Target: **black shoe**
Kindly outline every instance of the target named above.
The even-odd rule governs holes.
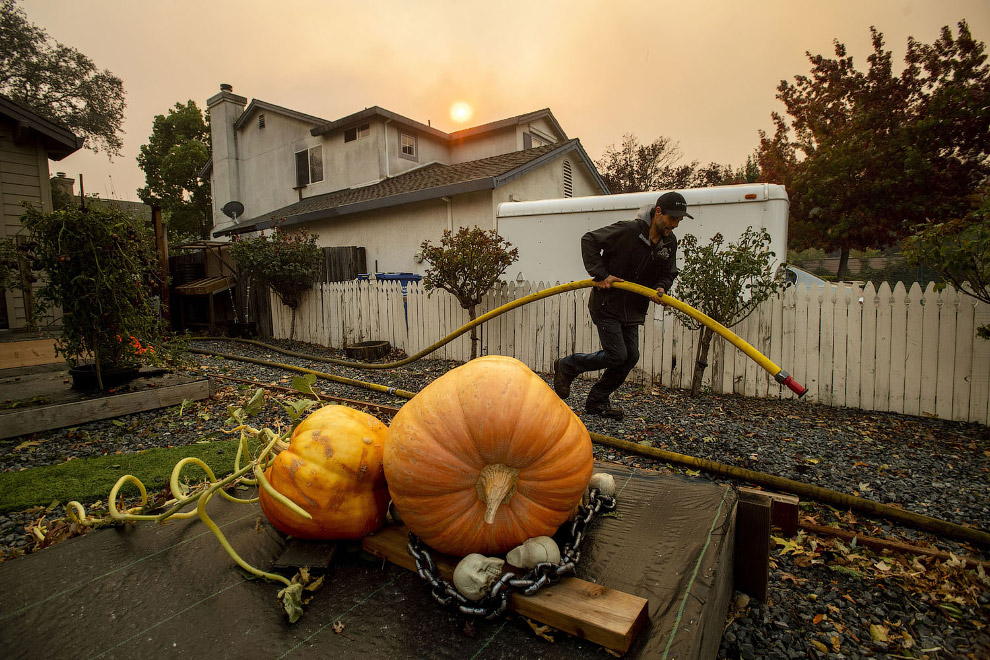
[[[569,397],[570,393],[571,384],[573,377],[566,377],[562,372],[560,366],[560,359],[556,359],[552,365],[553,375],[553,388],[558,397],[565,401]]]
[[[619,420],[623,419],[624,415],[623,410],[620,408],[607,405],[605,406],[587,406],[585,409],[587,413],[610,419]]]

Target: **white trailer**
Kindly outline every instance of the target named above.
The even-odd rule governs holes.
[[[500,235],[519,249],[519,259],[505,274],[506,278],[550,285],[589,278],[581,259],[580,238],[588,231],[622,220],[633,219],[641,207],[654,203],[664,191],[500,203],[497,212],[497,229]],[[688,234],[696,236],[701,244],[705,244],[718,232],[729,242],[736,241],[748,227],[765,228],[771,237],[770,247],[778,263],[786,261],[787,234],[789,201],[784,186],[772,184],[744,184],[739,185],[680,190],[694,219],[685,218],[675,232],[679,239]],[[679,249],[678,263],[683,266],[683,253]]]

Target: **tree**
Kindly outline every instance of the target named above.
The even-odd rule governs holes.
[[[0,93],[29,108],[41,116],[62,124],[78,135],[86,138],[86,146],[96,152],[102,149],[111,155],[119,155],[123,144],[121,137],[125,101],[122,80],[107,70],[98,70],[93,61],[75,49],[50,39],[45,30],[30,23],[24,11],[17,7],[14,0],[0,0]]]
[[[462,308],[468,310],[470,321],[477,319],[476,307],[505,271],[508,266],[518,260],[518,249],[514,248],[493,229],[485,231],[476,226],[470,229],[461,227],[455,235],[449,230],[444,230],[440,245],[433,245],[428,239],[421,244],[423,259],[430,264],[423,278],[424,287],[428,291],[439,288],[448,291],[457,298]],[[478,353],[476,328],[471,328],[471,359],[476,358]]]
[[[164,115],[156,115],[148,144],[142,145],[136,161],[145,173],[147,185],[137,191],[142,202],[161,206],[169,227],[173,232],[196,235],[201,238],[209,238],[212,221],[212,200],[209,180],[199,179],[199,173],[210,158],[210,130],[207,121],[194,101],[190,100],[184,105],[178,103]]]
[[[245,238],[236,237],[229,248],[240,273],[272,289],[283,303],[291,309],[290,340],[294,337],[295,314],[302,294],[310,289],[319,278],[323,260],[322,251],[316,243],[317,236],[308,234],[305,230],[287,230],[278,225],[269,237],[263,233],[257,237]]]
[[[687,165],[678,165],[682,156],[677,143],[672,142],[669,138],[661,136],[648,145],[641,145],[635,135],[628,133],[623,136],[622,147],[617,150],[612,144],[607,147],[601,159],[595,163],[610,191],[615,194],[685,188],[689,186],[697,164],[696,160]]]
[[[959,217],[964,211],[965,201],[990,170],[990,74],[983,44],[973,39],[964,20],[955,39],[947,26],[931,47],[909,38],[904,72],[894,76],[890,51],[884,49],[883,35],[871,27],[873,52],[868,58],[868,71],[858,72],[844,45],[835,40],[835,59],[807,53],[812,66],[810,76],[795,76],[794,82],[781,81],[776,97],[784,103],[791,122],[774,112],[775,133],[771,138],[761,131],[760,164],[763,171],[787,186],[791,194],[791,234],[796,248],[815,247],[841,251],[839,278],[847,274],[850,249],[884,248],[897,242],[927,218]]]
[[[990,184],[986,184],[979,194],[972,196],[973,209],[965,217],[940,223],[934,222],[928,224],[904,241],[903,252],[909,264],[925,266],[933,269],[958,290],[990,305]],[[990,340],[990,325],[978,327],[978,336]]]
[[[688,234],[681,241],[685,262],[676,282],[676,297],[729,328],[746,319],[763,302],[780,290],[783,283],[775,276],[773,265],[775,255],[769,248],[771,237],[765,229],[756,230],[749,226],[736,243],[725,244],[722,234],[716,234],[707,246],[699,246],[696,236]],[[677,311],[677,318],[688,328],[701,330],[690,396],[697,396],[707,367],[707,360],[714,330]]]

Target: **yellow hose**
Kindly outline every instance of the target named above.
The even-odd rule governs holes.
[[[520,306],[566,292],[594,286],[594,280],[587,279],[554,286],[507,303],[488,312],[451,333],[437,342],[417,353],[395,362],[374,364],[321,357],[280,349],[257,341],[236,338],[208,337],[203,339],[217,339],[258,346],[287,355],[326,362],[360,369],[389,369],[409,364],[422,358],[477,326]],[[660,298],[662,303],[676,309],[707,326],[730,342],[774,377],[777,382],[783,384],[801,397],[808,391],[800,385],[786,372],[752,346],[723,325],[693,307],[668,295]],[[654,289],[629,282],[616,282],[611,285],[649,298],[657,294]],[[189,349],[193,353],[211,354],[197,349]],[[321,372],[303,371],[321,376]],[[330,377],[335,381],[340,377]]]

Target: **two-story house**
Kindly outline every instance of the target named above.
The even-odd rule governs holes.
[[[449,134],[377,106],[331,121],[234,94],[230,85],[221,85],[221,91],[208,100],[212,134],[212,158],[202,174],[211,178],[214,204],[214,237],[260,231],[280,223],[285,227],[303,227],[318,236],[321,246],[364,246],[369,270],[396,272],[424,272],[418,253],[422,240],[438,241],[444,229],[476,226],[496,229],[496,209],[501,202],[605,194],[609,191],[578,139],[569,139],[548,108]],[[227,217],[222,209],[234,200],[244,207],[240,217]]]

